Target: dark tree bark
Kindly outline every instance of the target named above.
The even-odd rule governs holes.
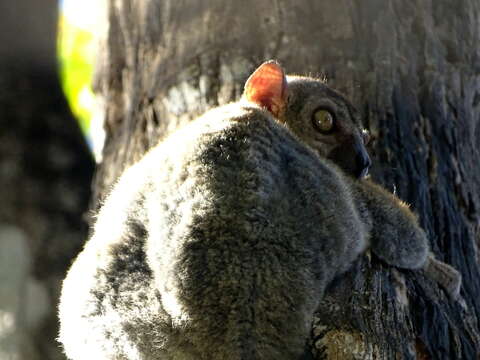
[[[61,281],[73,257],[79,250],[87,235],[87,226],[82,216],[88,207],[94,163],[76,122],[68,107],[59,82],[56,52],[58,3],[54,1],[16,0],[0,2],[0,250],[0,358],[25,360],[64,359],[60,347],[56,340],[58,330],[57,307]]]
[[[325,76],[331,86],[344,92],[360,110],[365,125],[375,137],[370,149],[374,161],[373,178],[411,204],[418,214],[437,257],[461,270],[463,281],[460,300],[456,303],[420,273],[393,269],[367,253],[352,270],[333,285],[318,312],[312,334],[312,348],[318,359],[476,359],[480,353],[479,313],[480,309],[480,278],[477,254],[480,218],[480,151],[480,73],[480,3],[475,0],[413,2],[397,0],[338,1],[286,0],[238,1],[109,0],[108,5],[109,33],[104,35],[96,82],[97,92],[105,99],[107,136],[103,163],[96,180],[96,199],[101,198],[105,190],[124,169],[169,132],[211,107],[237,99],[241,94],[245,78],[262,60],[277,58],[289,72]]]

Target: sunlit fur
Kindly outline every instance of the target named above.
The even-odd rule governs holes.
[[[304,353],[312,315],[326,286],[334,276],[346,270],[366,245],[366,233],[342,174],[299,142],[266,111],[251,104],[234,104],[211,111],[175,134],[148,154],[123,175],[100,211],[93,235],[71,268],[64,283],[60,305],[61,337],[68,358],[85,359],[88,354],[97,359],[299,359]]]

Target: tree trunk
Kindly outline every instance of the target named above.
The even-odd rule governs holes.
[[[276,58],[291,73],[325,76],[330,86],[344,92],[360,110],[365,125],[375,137],[370,149],[374,163],[373,178],[413,206],[438,258],[456,267],[464,275],[460,300],[455,302],[419,272],[392,269],[368,253],[356,263],[353,270],[331,286],[314,321],[312,349],[318,359],[476,359],[480,353],[479,312],[480,277],[477,256],[480,225],[480,151],[480,84],[479,69],[480,3],[474,0],[413,2],[397,0],[368,0],[359,2],[302,0],[293,2],[283,0],[237,1],[108,0],[109,31],[103,37],[96,83],[97,93],[105,99],[107,136],[103,163],[96,180],[96,200],[100,199],[124,168],[141,157],[144,152],[173,130],[210,108],[239,98],[247,75],[265,59]]]
[[[79,250],[87,235],[87,226],[82,217],[88,206],[94,163],[74,118],[69,109],[60,86],[56,54],[58,1],[15,0],[0,2],[0,230],[0,359],[9,360],[64,359],[60,347],[56,340],[58,330],[57,305],[61,282],[73,257]]]

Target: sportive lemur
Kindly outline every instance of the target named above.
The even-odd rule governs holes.
[[[64,282],[59,309],[61,342],[69,359],[206,359],[210,360],[303,359],[313,314],[326,287],[334,277],[344,272],[368,248],[387,264],[408,269],[424,269],[456,297],[461,279],[454,269],[429,255],[427,239],[409,208],[379,186],[362,179],[370,164],[362,132],[350,103],[319,80],[301,77],[286,77],[278,63],[268,62],[261,65],[247,80],[241,101],[213,109],[169,137],[122,174],[99,212],[92,235],[70,269]]]
[[[308,145],[320,156],[331,160],[348,174],[360,179],[364,178],[371,164],[365,145],[369,137],[368,131],[362,129],[356,110],[349,101],[317,79],[300,76],[285,76],[283,69],[274,61],[267,61],[254,72],[246,83],[244,97],[269,109],[277,120],[285,125],[299,140]],[[416,268],[412,266],[402,265],[403,258],[402,246],[407,244],[400,237],[409,233],[427,240],[423,230],[419,228],[416,217],[402,201],[388,191],[368,180],[349,181],[358,208],[364,217],[363,222],[372,224],[369,242],[373,252],[390,265],[406,268]],[[437,282],[455,299],[459,294],[462,276],[452,267],[435,259],[434,255],[429,253],[423,267],[426,275]],[[363,203],[368,203],[368,210],[362,213]],[[262,100],[268,92],[267,101]],[[402,227],[406,233],[401,232]],[[393,225],[394,229],[389,228]]]

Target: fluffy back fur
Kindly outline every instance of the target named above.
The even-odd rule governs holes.
[[[60,337],[69,358],[84,359],[90,354],[99,359],[299,359],[303,354],[311,323],[311,317],[326,286],[335,275],[344,271],[366,246],[365,230],[342,174],[299,142],[265,110],[251,104],[233,104],[208,113],[171,137],[125,173],[107,200],[98,217],[94,234],[70,270],[64,284],[60,308],[61,330]]]

